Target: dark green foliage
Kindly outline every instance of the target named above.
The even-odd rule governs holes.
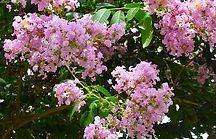
[[[105,2],[102,0],[80,0],[82,6],[76,10],[81,14],[89,13],[96,14],[91,18],[100,22],[105,22],[111,24],[127,21],[126,34],[119,42],[124,42],[127,40],[128,51],[119,58],[119,54],[114,55],[112,59],[106,62],[109,71],[97,77],[97,81],[93,83],[102,85],[89,88],[97,90],[97,96],[107,97],[110,103],[96,98],[88,99],[86,106],[82,108],[83,114],[76,113],[73,108],[75,104],[64,110],[58,111],[36,118],[17,128],[14,133],[10,133],[14,139],[39,139],[43,138],[62,139],[81,139],[83,134],[83,128],[94,120],[94,116],[98,115],[105,118],[110,112],[110,105],[117,102],[118,98],[114,97],[116,93],[106,81],[111,78],[110,72],[117,66],[125,65],[126,67],[133,66],[142,60],[151,62],[157,65],[160,70],[160,82],[168,82],[173,87],[175,95],[173,99],[174,103],[170,108],[168,115],[171,121],[164,124],[155,125],[156,134],[159,139],[170,139],[187,137],[192,138],[191,131],[200,138],[200,134],[206,132],[211,134],[216,124],[216,89],[209,80],[202,86],[196,81],[197,71],[191,68],[188,64],[191,60],[187,57],[176,58],[169,55],[161,41],[163,37],[158,30],[153,29],[153,24],[158,22],[154,15],[151,15],[142,9],[143,5],[139,0],[129,1],[131,0],[118,0]],[[8,38],[12,38],[11,34],[12,30],[12,23],[14,16],[21,15],[25,12],[33,12],[37,10],[32,7],[28,7],[24,9],[16,5],[12,5],[13,8],[18,8],[18,12],[8,12],[5,3],[0,3],[0,95],[0,100],[5,100],[0,103],[0,136],[6,133],[6,130],[10,128],[13,124],[24,123],[29,115],[39,114],[56,108],[57,101],[52,90],[55,84],[62,82],[71,77],[66,68],[59,69],[57,73],[49,74],[47,79],[43,80],[36,75],[28,75],[27,71],[29,67],[27,63],[18,60],[15,64],[9,63],[7,66],[2,46],[4,40]],[[205,45],[204,51],[202,51],[203,57],[195,57],[194,60],[198,63],[206,63],[216,71],[215,62],[211,59],[216,53],[215,51],[211,52],[209,47]],[[65,18],[69,20],[73,19],[72,13],[66,13]],[[200,49],[200,40],[196,39],[196,50]],[[86,80],[86,84],[92,84],[90,81]],[[131,28],[136,28],[138,31],[132,31]],[[179,107],[179,111],[176,110],[176,103]],[[25,74],[25,80],[21,79]],[[23,119],[16,116],[26,117]],[[77,73],[78,77],[81,74]]]

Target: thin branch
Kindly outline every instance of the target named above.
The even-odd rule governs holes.
[[[118,7],[116,8],[109,8],[109,10],[127,10],[131,8],[123,7]]]
[[[97,94],[93,93],[87,86],[85,86],[80,80],[79,83],[89,94],[90,95],[91,95],[99,99],[102,99],[113,105],[115,105],[113,102],[109,101],[108,100],[96,95]],[[69,71],[74,78],[78,80],[79,79],[75,76],[74,72],[75,74],[75,72],[71,70],[69,66],[66,66]]]
[[[79,81],[79,84],[88,92],[92,94],[93,94],[91,90],[88,90],[90,89],[83,84],[81,84],[83,83]],[[79,80],[75,75],[73,71],[71,70],[69,66],[66,66],[68,70],[74,78],[75,79]]]
[[[69,105],[65,105],[63,106],[57,107],[53,109],[51,109],[47,111],[40,113],[35,114],[28,116],[23,117],[17,120],[21,121],[20,122],[13,124],[15,125],[10,126],[6,132],[2,137],[2,139],[8,139],[11,135],[13,131],[14,130],[19,128],[29,123],[34,120],[36,120],[43,117],[55,114],[58,112],[60,112],[66,109],[70,108],[70,106]]]
[[[22,83],[22,78],[23,74],[20,74],[20,77],[18,77],[18,87],[16,101],[16,112],[19,117],[21,105],[21,101],[22,89],[23,84]]]
[[[173,87],[176,87],[177,85],[177,83],[180,77],[183,72],[187,67],[187,66],[191,64],[191,62],[193,62],[195,58],[197,58],[202,52],[201,50],[200,52],[186,63],[182,69],[178,74],[173,82]]]
[[[202,105],[195,102],[188,100],[184,100],[177,98],[173,98],[173,100],[177,102],[184,103],[196,106],[198,106],[198,107]]]

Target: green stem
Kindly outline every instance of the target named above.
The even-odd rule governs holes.
[[[69,71],[74,78],[75,79],[77,79],[78,81],[78,79],[75,75],[73,71],[71,70],[69,66],[66,66]],[[79,83],[87,92],[92,93],[90,89],[89,91],[89,88],[85,86],[85,85],[80,82]]]
[[[120,7],[116,8],[111,8],[108,10],[129,10],[130,8],[123,7]]]
[[[82,83],[81,82],[80,80],[79,83],[89,94],[87,95],[93,96],[99,99],[102,99],[113,105],[115,105],[115,104],[109,101],[108,100],[98,96],[95,94],[87,87]],[[74,78],[75,79],[79,80],[75,75],[73,71],[71,70],[69,66],[66,66],[69,71]]]

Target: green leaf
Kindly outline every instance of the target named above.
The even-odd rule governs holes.
[[[142,44],[143,48],[146,48],[150,43],[152,39],[153,35],[152,19],[150,15],[151,14],[146,14],[142,20],[141,19],[139,23],[140,33],[141,31]]]
[[[143,3],[139,2],[141,3],[133,3],[125,4],[124,7],[128,8],[132,8],[139,7],[139,8],[143,7]]]
[[[131,9],[130,9],[127,13],[126,17],[127,21],[128,22],[133,19],[139,10],[139,8],[133,8]]]
[[[69,113],[69,120],[71,121],[73,118],[73,116],[76,110],[75,107],[76,104],[72,105],[71,105]]]
[[[110,97],[106,97],[108,100],[114,103],[118,103],[118,98],[114,97],[116,96],[112,96]]]
[[[108,3],[97,3],[96,7],[97,9],[104,8],[108,8],[106,7],[112,8],[110,7],[115,7],[115,5]]]
[[[96,100],[92,102],[89,106],[90,111],[92,111],[95,115],[97,112],[97,110],[98,104],[96,103],[100,101],[98,100]]]
[[[4,14],[4,12],[3,7],[0,7],[0,18],[2,18]]]
[[[6,84],[6,81],[4,79],[0,78],[0,83],[5,84]]]
[[[62,81],[66,79],[69,73],[68,70],[64,69],[60,70],[60,78],[59,76],[60,81]]]
[[[74,18],[73,13],[71,12],[67,12],[69,13],[65,13],[67,14],[65,15],[67,20],[70,20]]]
[[[108,90],[101,86],[97,85],[92,87],[94,88],[102,93],[107,97],[111,97],[112,96]]]
[[[91,103],[94,101],[96,101],[98,99],[94,96],[89,96],[87,99],[88,102]]]
[[[125,15],[123,11],[117,11],[113,16],[111,20],[111,24],[124,22],[125,20]]]
[[[96,15],[93,15],[92,19],[93,21],[97,21],[101,23],[108,23],[108,19],[111,13],[112,12],[108,9],[101,9],[94,14]]]
[[[100,117],[104,118],[108,116],[111,111],[111,110],[106,108],[102,108],[101,110],[100,108],[99,115]]]
[[[139,9],[135,16],[135,18],[139,21],[143,19],[146,15],[147,13],[148,15],[148,12],[144,11],[140,9]]]
[[[83,114],[82,115],[80,119],[80,125],[84,127],[88,126],[88,125],[94,121],[94,115],[93,111],[88,111]]]
[[[141,30],[142,46],[143,48],[147,48],[145,47],[149,46],[150,43],[152,39],[153,35],[153,31],[149,30]]]

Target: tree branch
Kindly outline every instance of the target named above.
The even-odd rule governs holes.
[[[188,104],[196,106],[199,106],[197,107],[201,106],[201,105],[195,102],[188,100],[184,100],[177,98],[173,98],[174,101]]]
[[[192,63],[190,62],[194,62],[192,61],[199,56],[202,52],[201,50],[200,52],[186,63],[182,69],[178,74],[173,82],[173,88],[177,86],[177,83],[180,77],[183,72],[187,67],[187,66]]]
[[[8,139],[11,135],[13,131],[14,130],[19,128],[31,122],[31,121],[36,120],[43,117],[55,114],[56,113],[64,110],[69,108],[71,106],[67,105],[62,106],[58,107],[57,107],[44,112],[31,115],[20,118],[18,118],[18,121],[16,118],[17,123],[13,124],[15,125],[10,126],[6,132],[3,136],[2,139]]]
[[[17,91],[16,104],[16,113],[19,118],[20,113],[21,103],[22,88],[23,84],[22,83],[22,77],[23,75],[22,70],[20,75],[17,76],[19,76],[18,79],[18,85],[17,89],[18,87]]]

